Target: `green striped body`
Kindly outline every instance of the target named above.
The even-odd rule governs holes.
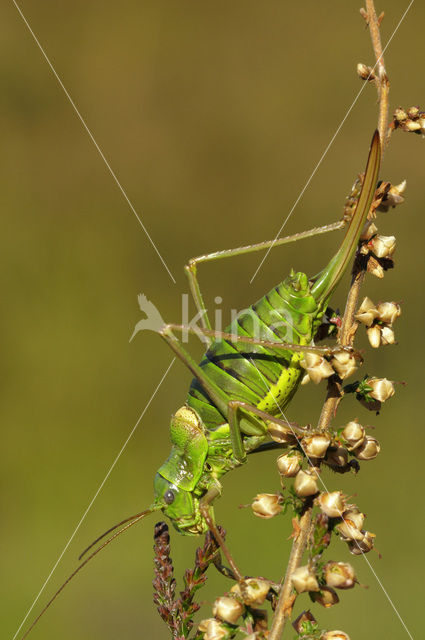
[[[230,400],[239,400],[250,404],[272,415],[278,415],[290,401],[298,386],[304,371],[299,364],[302,357],[302,353],[273,349],[241,343],[235,344],[221,339],[215,341],[206,352],[200,364],[205,374],[219,386],[228,396]],[[236,321],[225,332],[271,341],[304,345],[310,344],[325,310],[325,305],[318,305],[310,291],[310,285],[306,275],[302,273],[294,273],[249,308],[240,313]],[[207,431],[213,431],[226,422],[226,417],[221,414],[197,380],[193,379],[186,403],[198,413]],[[241,424],[242,432],[249,436],[259,432],[250,430],[250,422],[242,420]]]

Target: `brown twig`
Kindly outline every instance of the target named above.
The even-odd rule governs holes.
[[[280,640],[286,623],[290,616],[294,602],[291,596],[293,589],[291,578],[294,570],[300,566],[305,551],[307,547],[312,521],[312,504],[308,503],[300,521],[301,532],[294,540],[287,568],[270,633],[269,640]],[[389,83],[385,68],[379,29],[381,18],[377,17],[373,0],[366,0],[366,10],[361,11],[368,24],[375,56],[377,72],[375,82],[377,87],[379,107],[378,120],[378,126],[381,142],[381,149],[383,153],[389,137],[388,128],[388,105]],[[355,334],[355,322],[354,317],[358,304],[361,286],[364,280],[365,272],[355,259],[353,270],[353,275],[347,299],[339,335],[339,343],[343,346],[352,346]],[[341,396],[341,383],[331,380],[328,385],[326,398],[322,408],[318,424],[318,430],[327,431],[336,412]]]
[[[388,112],[389,104],[388,99],[390,86],[385,67],[380,34],[380,27],[382,16],[377,16],[373,0],[365,0],[366,4],[366,9],[362,14],[368,25],[369,29],[376,61],[375,83],[377,88],[379,103],[379,110],[378,125],[381,141],[382,155],[388,142],[389,133],[388,126]]]
[[[291,614],[294,600],[291,596],[293,588],[291,578],[294,571],[300,564],[309,538],[312,521],[312,515],[313,505],[311,499],[307,504],[299,522],[299,532],[293,543],[283,583],[281,589],[273,621],[268,640],[279,640],[283,631],[285,625]]]

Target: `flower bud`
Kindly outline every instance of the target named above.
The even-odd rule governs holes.
[[[408,115],[406,111],[400,107],[396,109],[394,113],[394,118],[396,121],[401,123],[402,122],[406,121],[408,119]]]
[[[384,402],[395,394],[394,386],[392,382],[385,378],[372,378],[367,380],[367,384],[372,390],[368,393],[372,398],[380,402]]]
[[[357,66],[357,73],[360,79],[364,80],[373,81],[375,80],[375,73],[372,67],[366,65],[362,63],[358,63]]]
[[[330,561],[324,567],[324,575],[327,586],[340,589],[348,589],[354,587],[356,580],[354,569],[350,564],[342,562],[334,562]]]
[[[295,477],[300,469],[301,467],[302,455],[298,451],[294,451],[289,453],[280,455],[277,459],[277,465],[280,476],[281,475],[284,477]]]
[[[295,478],[294,485],[294,489],[296,493],[300,497],[305,497],[316,494],[318,491],[318,487],[317,474],[315,471],[309,470],[304,471],[300,470]]]
[[[292,574],[291,579],[294,587],[298,593],[309,591],[319,591],[319,586],[316,577],[314,573],[309,567],[310,566],[305,565],[297,568]]]
[[[234,625],[243,612],[245,607],[234,597],[228,596],[221,596],[215,600],[212,610],[215,617],[223,621]]]
[[[204,633],[203,640],[222,640],[228,637],[228,632],[221,623],[214,618],[203,620],[199,623],[198,628],[199,631]]]
[[[263,604],[270,589],[270,584],[265,580],[254,578],[246,578],[232,587],[231,591],[237,593],[242,599],[245,605],[250,606],[257,606]]]
[[[371,460],[377,457],[377,456],[380,451],[380,445],[378,441],[374,438],[368,435],[367,434],[364,441],[358,448],[354,450],[355,457],[359,460]]]
[[[374,254],[378,258],[390,258],[393,254],[395,250],[396,245],[396,241],[395,236],[387,236],[377,235],[368,242]]]
[[[306,627],[307,626],[311,626],[311,624],[315,625],[317,622],[310,610],[302,612],[296,619],[292,624],[293,628],[295,629],[298,634],[302,635]]]
[[[386,212],[392,207],[393,208],[403,203],[404,199],[403,194],[406,188],[406,179],[398,185],[391,185],[390,189],[389,189],[380,205],[379,204],[378,210]]]
[[[364,514],[358,511],[348,510],[343,513],[342,522],[337,525],[336,529],[343,540],[347,541],[358,540],[362,540],[364,536],[364,532],[361,531],[364,520]]]
[[[389,325],[392,325],[395,321],[401,314],[401,309],[400,305],[394,302],[385,302],[377,304],[377,317],[380,321]]]
[[[355,420],[351,421],[346,425],[341,434],[348,446],[347,447],[349,451],[350,451],[359,446],[364,441],[365,437],[365,431],[364,427]]]
[[[377,233],[378,229],[375,224],[371,221],[367,221],[362,231],[360,238],[363,241],[370,240],[371,237]]]
[[[347,450],[343,447],[330,447],[327,452],[326,456],[325,461],[327,465],[333,468],[338,468],[347,466],[348,460],[348,454]]]
[[[282,511],[282,497],[278,494],[268,494],[264,493],[262,494],[258,494],[251,504],[254,515],[264,519],[269,519],[281,513]]]
[[[342,380],[350,376],[357,368],[357,362],[354,354],[344,350],[345,351],[340,351],[334,354],[331,360],[331,364],[333,368]]]
[[[377,316],[377,309],[372,301],[369,297],[365,297],[362,302],[355,316],[354,316],[357,321],[370,327]]]
[[[381,326],[381,339],[382,345],[386,346],[387,345],[394,344],[395,342],[395,335],[394,331],[391,327],[387,326],[383,326],[382,328]]]
[[[421,112],[418,106],[412,106],[414,107],[410,107],[407,111],[407,114],[409,118],[414,119],[418,118]]]
[[[324,457],[329,446],[331,441],[330,435],[323,433],[318,433],[310,436],[304,437],[301,442],[302,448],[306,456],[313,458],[322,458]]]
[[[372,256],[370,256],[368,261],[367,264],[367,272],[371,274],[380,279],[384,278],[384,270],[383,266],[379,263],[377,259]]]
[[[320,636],[320,640],[350,640],[350,637],[345,632],[338,630],[331,630],[333,631],[328,631],[323,634]]]
[[[310,378],[308,374],[309,373],[305,373],[302,378],[300,384],[303,386],[307,385],[310,381]]]
[[[332,518],[341,517],[343,513],[345,506],[345,502],[341,491],[335,491],[333,492],[324,492],[319,495],[316,501],[322,512],[326,514],[327,516]]]
[[[377,325],[373,325],[367,329],[367,335],[370,345],[374,348],[378,348],[381,344],[381,328]]]
[[[319,592],[312,593],[311,596],[312,600],[320,604],[326,608],[328,608],[338,603],[339,602],[339,598],[335,590],[330,587],[326,586],[321,586]]]
[[[415,132],[420,130],[421,126],[419,122],[417,121],[407,120],[404,125],[405,130],[409,132]]]
[[[283,444],[291,445],[297,443],[297,439],[295,434],[292,429],[288,425],[287,427],[273,422],[268,422],[267,425],[268,432],[271,438],[276,442]]]
[[[376,535],[368,531],[364,531],[363,536],[361,540],[352,540],[348,545],[350,553],[354,555],[361,555],[369,552],[373,548],[374,544],[374,539]]]
[[[334,370],[325,358],[315,353],[305,353],[304,357],[300,364],[306,371],[312,381],[316,384],[320,383],[324,379],[328,378],[334,374]]]

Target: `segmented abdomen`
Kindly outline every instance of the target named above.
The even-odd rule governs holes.
[[[242,400],[274,415],[287,404],[296,390],[302,375],[299,362],[303,354],[287,350],[270,348],[242,343],[234,344],[228,341],[220,339],[214,342],[204,355],[200,365],[209,378],[214,382],[229,396],[229,400]],[[269,341],[276,341],[295,344],[308,344],[312,338],[318,315],[317,305],[310,293],[310,288],[306,275],[300,273],[292,275],[253,305],[239,314],[237,319],[231,326],[226,328],[226,332]],[[198,412],[206,427],[211,429],[227,421],[195,378],[189,389],[188,404]]]

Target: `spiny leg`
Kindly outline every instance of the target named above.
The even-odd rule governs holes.
[[[189,325],[184,325],[169,323],[159,330],[160,335],[172,334],[172,331],[186,332],[198,336],[209,336],[215,339],[221,339],[229,341],[235,344],[242,343],[274,349],[281,349],[286,351],[316,353],[316,354],[329,356],[342,350],[353,354],[353,347],[339,345],[336,347],[309,345],[304,345],[275,341],[264,340],[247,336],[197,327],[193,327]]]
[[[184,269],[189,282],[189,286],[197,309],[201,314],[201,323],[204,329],[212,329],[200,287],[197,275],[197,266],[199,263],[237,256],[276,247],[303,239],[341,229],[346,225],[344,220],[333,223],[281,238],[262,242],[227,250],[223,250],[202,255],[191,259]]]
[[[259,409],[253,405],[239,400],[231,400],[228,405],[228,420],[233,453],[234,457],[239,461],[243,463],[246,459],[246,453],[244,449],[239,417],[240,413],[246,412],[256,415],[262,419],[263,423],[269,421],[289,429],[290,428],[296,438],[301,438],[307,435],[307,431],[299,426],[298,424],[289,422],[276,418],[270,414]],[[267,431],[267,425],[264,423],[264,431]]]

